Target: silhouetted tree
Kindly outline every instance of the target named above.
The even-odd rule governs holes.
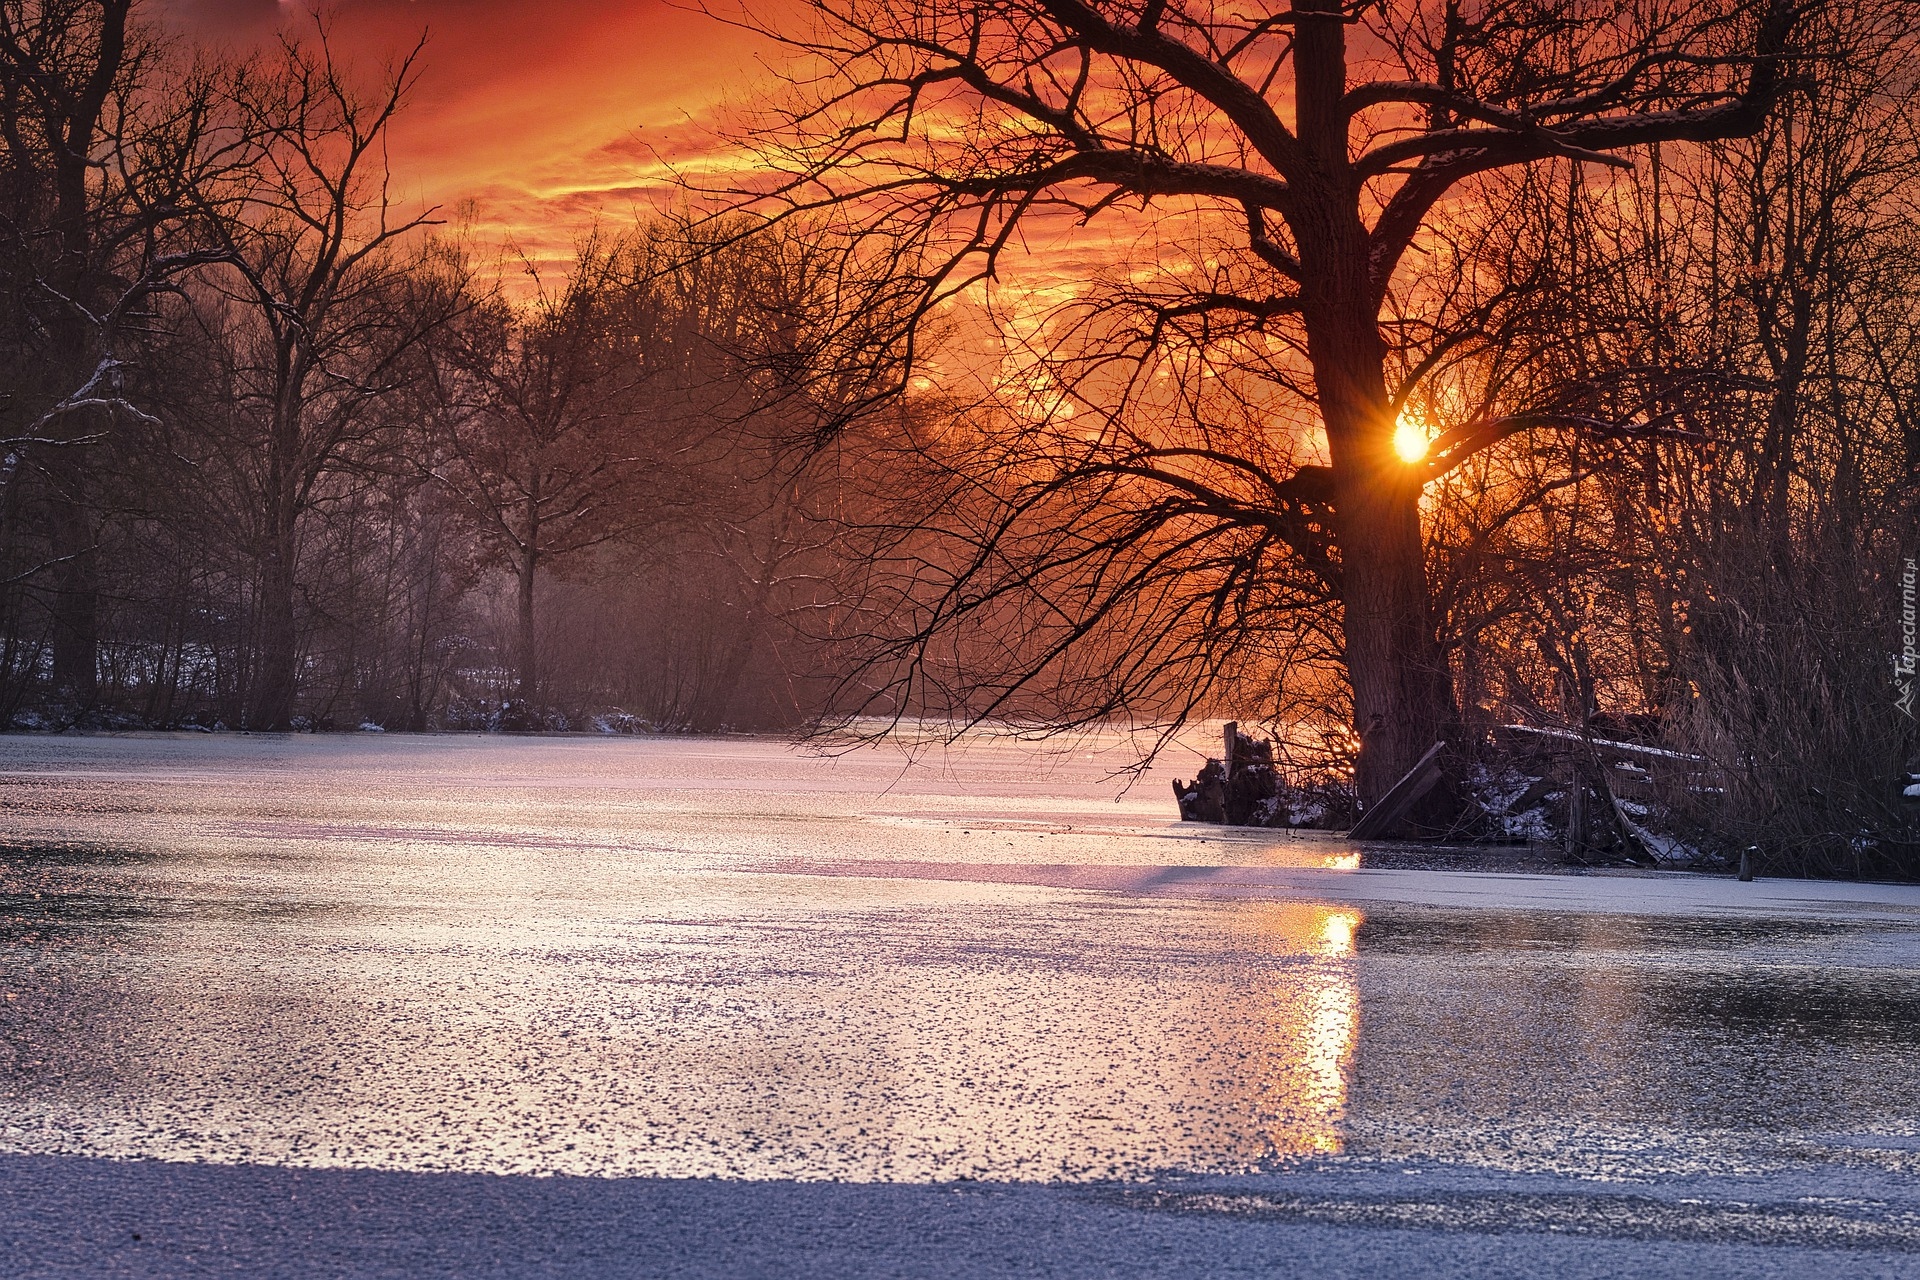
[[[401,58],[378,89],[364,90],[335,59],[322,28],[307,40],[285,38],[274,55],[239,66],[225,80],[223,106],[246,163],[195,189],[195,212],[220,238],[228,264],[210,279],[225,358],[225,429],[233,433],[223,455],[237,485],[250,495],[253,523],[249,539],[257,573],[246,724],[257,729],[282,729],[291,725],[299,676],[301,540],[307,515],[330,495],[324,483],[389,446],[395,423],[381,410],[424,373],[422,344],[463,305],[459,262],[420,241],[432,213],[398,214],[390,192],[384,137],[413,80],[420,46]]]
[[[130,25],[130,0],[5,0],[0,9],[0,277],[7,390],[0,394],[0,482],[11,549],[30,515],[36,530],[24,564],[8,556],[6,590],[17,605],[16,587],[38,596],[50,617],[52,681],[75,711],[85,713],[95,701],[99,646],[103,458],[112,452],[115,430],[142,413],[124,392],[125,373],[159,296],[180,277],[222,256],[220,246],[198,240],[184,215],[183,190],[220,161],[203,149],[211,89],[209,78],[191,65],[165,69],[162,49]],[[23,634],[18,619],[6,627],[10,651]]]
[[[1147,628],[1165,611],[1138,607],[1147,594],[1177,597],[1182,563],[1213,567],[1194,576],[1194,596],[1231,603],[1258,589],[1262,561],[1291,560],[1288,593],[1322,591],[1340,603],[1338,642],[1361,743],[1360,791],[1373,798],[1445,731],[1453,706],[1431,612],[1419,507],[1423,485],[1526,421],[1452,423],[1418,466],[1395,454],[1396,421],[1413,388],[1387,379],[1400,330],[1382,329],[1382,314],[1436,205],[1477,175],[1557,157],[1615,166],[1635,146],[1751,134],[1777,95],[1796,7],[1784,1],[1685,0],[1659,5],[1307,0],[1287,6],[1171,2],[815,0],[783,33],[788,45],[824,74],[784,119],[783,146],[761,149],[780,182],[749,194],[794,209],[837,208],[895,242],[898,266],[923,280],[921,316],[1005,270],[1023,242],[1063,223],[1108,220],[1126,206],[1188,225],[1204,247],[1187,270],[1144,290],[1123,279],[1097,307],[1082,299],[1078,355],[1095,370],[1060,385],[1042,417],[1071,408],[1114,423],[1138,386],[1113,366],[1151,367],[1175,338],[1200,355],[1236,341],[1263,348],[1271,337],[1297,354],[1325,451],[1282,449],[1262,433],[1118,430],[1109,449],[1074,448],[1050,486],[1009,502],[1004,529],[985,538],[977,577],[1020,523],[1119,505],[1102,539],[1075,536],[1037,552],[1047,566],[1110,560],[1112,572],[1034,607],[1055,612],[1067,647],[1125,617]],[[965,621],[980,592],[958,586],[943,598],[946,621]],[[1091,433],[1077,425],[1036,439],[1048,451]],[[916,625],[905,649],[924,648],[928,632]]]
[[[661,357],[658,307],[644,280],[637,280],[620,247],[593,238],[582,246],[566,281],[517,307],[496,299],[476,308],[434,344],[442,404],[437,414],[442,450],[432,474],[468,515],[475,537],[510,568],[516,583],[516,660],[518,697],[534,703],[541,693],[535,593],[541,573],[563,570],[590,550],[659,519],[670,493],[658,480],[671,444],[652,428],[662,415],[643,396]]]

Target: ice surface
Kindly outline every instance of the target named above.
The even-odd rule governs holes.
[[[999,741],[908,759],[886,748],[817,757],[765,740],[255,736],[0,738],[0,1150],[79,1180],[100,1156],[317,1171],[932,1184],[967,1178],[1007,1184],[1210,1188],[1206,1198],[1135,1204],[1137,1211],[1475,1231],[1501,1195],[1573,1196],[1510,1210],[1548,1234],[1600,1187],[1796,1205],[1809,1194],[1861,1205],[1872,1249],[1920,1249],[1912,1186],[1920,1165],[1920,889],[1661,874],[1567,876],[1374,870],[1337,838],[1179,825],[1163,776],[1123,792],[1124,743],[1097,740],[1055,753]],[[1399,1177],[1440,1209],[1353,1209]],[[1831,1243],[1853,1229],[1802,1215],[1787,1244]],[[1657,1232],[1618,1218],[1620,1201],[1588,1215],[1600,1235]],[[1742,1239],[1739,1214],[1715,1209],[1716,1239]]]

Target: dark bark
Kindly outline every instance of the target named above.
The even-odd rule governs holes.
[[[1384,348],[1368,307],[1352,296],[1331,298],[1306,312],[1310,349],[1332,463],[1345,659],[1352,691],[1354,724],[1361,741],[1356,785],[1363,804],[1371,803],[1418,761],[1452,719],[1442,659],[1431,621],[1419,505],[1420,474],[1395,455],[1391,447],[1391,413],[1383,377]]]
[[[1429,615],[1417,490],[1384,468],[1336,467],[1341,485],[1341,562],[1345,655],[1353,700],[1354,723],[1362,741],[1355,785],[1363,804],[1370,804],[1407,772],[1433,742],[1444,739],[1452,715],[1443,663]]]
[[[105,351],[99,326],[104,268],[97,258],[98,221],[102,214],[94,194],[92,161],[104,111],[126,63],[126,27],[132,0],[102,0],[92,31],[64,33],[92,43],[89,56],[77,66],[34,65],[21,31],[5,30],[4,63],[32,83],[53,202],[52,213],[57,255],[45,274],[45,284],[56,301],[47,319],[51,364],[67,391],[85,385]],[[75,443],[50,464],[50,547],[55,565],[48,599],[52,620],[53,678],[56,689],[86,709],[97,699],[99,581],[93,514],[90,445]],[[97,412],[65,415],[52,426],[57,434],[75,442],[104,427]],[[77,28],[82,20],[70,16],[66,20]]]
[[[518,670],[517,676],[518,696],[531,704],[536,700],[539,680],[538,647],[535,610],[537,575],[537,560],[535,552],[530,545],[523,553],[517,569],[517,648]]]
[[[298,644],[297,591],[294,524],[290,516],[275,515],[260,562],[257,628],[257,655],[246,727],[258,731],[283,731],[291,728],[297,685]]]
[[[1299,138],[1312,166],[1298,186],[1292,223],[1303,261],[1313,265],[1302,282],[1301,311],[1331,460],[1346,664],[1352,693],[1354,726],[1361,742],[1355,787],[1363,805],[1370,805],[1420,760],[1452,717],[1439,647],[1431,621],[1419,503],[1423,477],[1392,450],[1394,419],[1384,373],[1387,349],[1379,328],[1370,269],[1371,235],[1359,216],[1348,152],[1347,122],[1341,103],[1346,87],[1345,29],[1336,0],[1317,0],[1309,7],[1329,16],[1300,23],[1296,55]]]
[[[278,391],[266,444],[265,495],[258,560],[257,641],[253,684],[246,715],[247,728],[261,731],[283,731],[291,727],[298,682],[297,554],[302,480],[300,426],[303,404],[298,391],[307,363],[290,334],[277,336],[276,379]]]
[[[59,695],[72,701],[78,711],[85,712],[97,702],[99,636],[98,627],[99,570],[94,521],[88,506],[72,488],[81,478],[76,467],[66,491],[55,497],[50,515],[50,548],[54,562],[48,599],[52,623],[53,684]]]

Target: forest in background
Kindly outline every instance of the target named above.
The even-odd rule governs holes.
[[[0,19],[0,87],[6,145],[0,223],[0,415],[0,721],[30,727],[689,729],[792,727],[815,710],[807,655],[783,620],[821,580],[819,510],[834,498],[799,473],[829,471],[828,450],[794,447],[830,434],[816,391],[834,376],[820,330],[849,283],[825,273],[835,265],[785,228],[743,240],[737,226],[668,218],[588,238],[564,279],[468,243],[441,215],[397,208],[385,137],[419,71],[419,47],[384,75],[338,64],[316,24],[247,59],[192,48],[141,27],[136,4],[8,2]]]
[[[145,31],[130,0],[0,0],[0,718],[15,727],[641,729],[787,728],[906,716],[1051,727],[1228,716],[1275,726],[1290,786],[1350,786],[1369,729],[1355,711],[1336,515],[1310,368],[1257,273],[1291,254],[1274,236],[1163,238],[1156,263],[1119,265],[992,358],[956,355],[991,330],[992,302],[925,290],[935,239],[883,236],[844,195],[741,214],[739,195],[588,238],[566,279],[548,279],[391,200],[383,141],[423,51],[381,76],[337,64],[313,30],[248,59],[212,55]],[[1920,553],[1920,23],[1898,6],[1807,5],[1762,114],[1731,136],[1636,143],[1624,168],[1560,154],[1482,173],[1427,214],[1378,325],[1418,483],[1428,634],[1463,780],[1489,779],[1478,745],[1512,722],[1650,744],[1711,759],[1721,782],[1667,798],[1676,828],[1798,868],[1845,873],[1916,865],[1914,820],[1900,793],[1918,741],[1898,685],[1906,559]],[[1536,98],[1567,34],[1553,4],[1461,25],[1460,6],[1356,5],[1354,23],[1446,11],[1455,43],[1434,42],[1485,103]]]

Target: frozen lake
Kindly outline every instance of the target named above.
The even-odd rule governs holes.
[[[163,1274],[195,1247],[266,1273],[284,1264],[244,1225],[301,1186],[308,1205],[421,1202],[426,1217],[520,1185],[536,1219],[623,1196],[625,1229],[689,1195],[687,1214],[802,1215],[831,1202],[879,1241],[905,1217],[993,1210],[1009,1239],[1015,1275],[1020,1214],[1133,1223],[1176,1275],[1227,1240],[1354,1258],[1352,1238],[1400,1270],[1473,1273],[1506,1256],[1564,1271],[1578,1258],[1703,1274],[1791,1273],[1811,1264],[1920,1272],[1920,889],[1644,875],[1564,876],[1381,869],[1337,839],[1180,826],[1164,778],[1194,771],[1183,755],[1122,796],[1117,743],[1055,751],[995,742],[908,759],[891,748],[812,757],[767,740],[160,736],[0,738],[0,1247],[61,1273]],[[194,1245],[194,1207],[218,1203],[226,1246]],[[351,1254],[362,1238],[317,1208],[311,1229]],[[725,1274],[752,1273],[755,1230],[739,1227]],[[964,1179],[974,1199],[927,1208]],[[613,1262],[553,1272],[628,1274]],[[1098,1258],[1102,1229],[1072,1257]]]

